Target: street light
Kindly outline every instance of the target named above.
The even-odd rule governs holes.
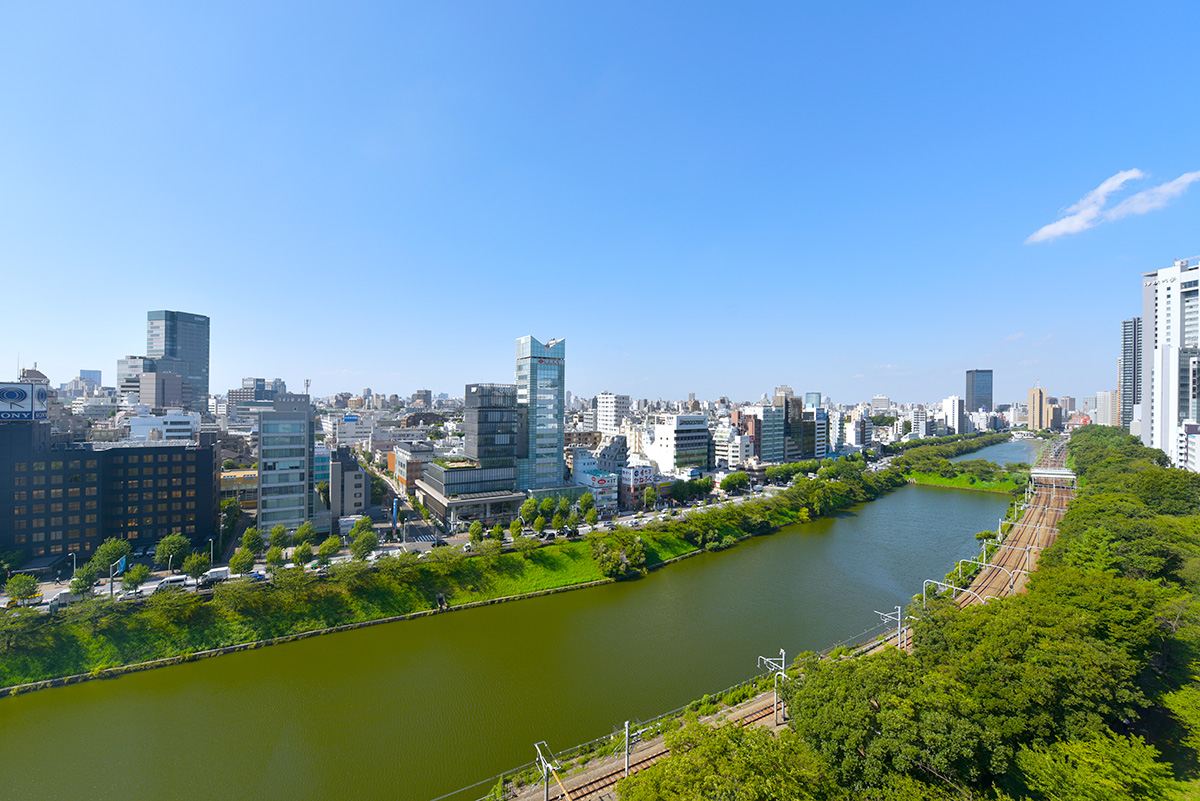
[[[69,553],[72,558],[73,566],[72,579],[74,578],[77,567],[76,552],[73,551]]]
[[[210,536],[209,540],[210,544],[210,565],[214,560],[214,538]]]

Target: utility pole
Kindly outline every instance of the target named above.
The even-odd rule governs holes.
[[[775,725],[779,725],[779,712],[778,683],[781,678],[786,680],[786,675],[784,671],[786,664],[786,659],[785,650],[781,649],[779,659],[760,656],[758,659],[758,664],[760,668],[766,666],[769,670],[774,671],[774,681],[773,720]]]
[[[902,641],[903,619],[902,610],[901,606],[897,606],[894,612],[881,612],[875,610],[876,614],[880,615],[884,622],[888,622],[895,620],[897,624],[897,645],[898,649],[902,649]]]

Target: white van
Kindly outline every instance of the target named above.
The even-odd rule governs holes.
[[[167,577],[160,582],[155,588],[154,592],[165,591],[175,589],[183,590],[186,586],[187,576],[182,574]]]

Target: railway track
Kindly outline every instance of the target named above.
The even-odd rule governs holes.
[[[588,799],[595,801],[604,797],[605,791],[612,789],[619,780],[625,776],[624,765],[621,765],[576,787],[567,788],[572,801],[584,801]],[[660,743],[652,751],[637,756],[635,760],[631,760],[629,768],[630,776],[648,767],[669,753]],[[772,716],[776,708],[772,705],[725,722],[721,725],[749,726]],[[566,798],[561,789],[555,789],[549,796],[552,801],[559,801]]]
[[[1015,522],[987,567],[982,568],[977,576],[955,601],[962,607],[984,603],[990,598],[1007,596],[1021,591],[1035,568],[1041,551],[1055,540],[1058,525],[1075,493],[1068,479],[1055,477],[1034,477],[1031,472],[1031,490],[1025,512],[1019,521]],[[1033,471],[1060,470],[1065,467],[1066,451],[1065,439],[1055,443],[1038,462]]]

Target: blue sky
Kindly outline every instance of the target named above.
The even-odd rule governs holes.
[[[584,396],[606,389],[644,397],[755,397],[781,383],[850,403],[882,392],[907,403],[962,393],[966,368],[993,368],[998,402],[1023,396],[1036,380],[1053,393],[1083,396],[1115,387],[1120,320],[1140,311],[1140,273],[1200,253],[1200,207],[1197,80],[1186,53],[1199,16],[1195,4],[907,4],[485,3],[409,4],[6,4],[0,7],[0,243],[6,318],[0,358],[42,368],[57,383],[98,367],[112,383],[117,357],[144,352],[146,310],[168,307],[212,317],[212,385],[222,391],[248,375],[312,381],[312,391],[459,392],[467,381],[511,381],[515,337],[567,337],[569,389]]]

